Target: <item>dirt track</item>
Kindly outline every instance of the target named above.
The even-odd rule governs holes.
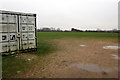
[[[33,68],[24,74],[19,74],[13,77],[31,78],[114,78],[118,77],[118,60],[113,58],[112,54],[118,55],[118,51],[116,50],[103,49],[102,47],[111,45],[113,46],[117,46],[118,44],[117,40],[111,39],[55,39],[57,40],[53,40],[54,44],[58,49],[56,52],[48,54],[49,55],[42,57],[44,56],[39,56],[35,57],[35,60],[37,60],[36,64],[34,61],[33,66],[34,64]],[[83,44],[87,46],[81,46],[79,45],[84,45]]]

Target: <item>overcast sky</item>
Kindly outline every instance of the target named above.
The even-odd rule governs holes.
[[[103,30],[106,29],[111,29],[118,28],[118,1],[120,0],[0,0],[0,9],[2,10],[15,11],[19,12],[36,13],[37,15],[37,28],[48,27],[52,27],[70,30],[71,28],[84,29],[82,30],[89,29],[95,29],[99,28]]]

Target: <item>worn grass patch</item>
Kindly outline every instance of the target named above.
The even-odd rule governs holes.
[[[53,43],[52,42],[53,39],[68,38],[85,38],[90,39],[88,38],[96,39],[100,39],[98,38],[105,39],[116,39],[118,38],[118,34],[116,33],[110,33],[94,32],[37,32],[37,51],[33,52],[31,52],[31,54],[42,55],[46,55],[51,52],[55,52],[53,51],[57,50]],[[13,76],[17,74],[17,71],[21,71],[21,73],[25,73],[23,72],[27,70],[32,66],[32,61],[29,65],[27,62],[26,63],[24,59],[20,58],[16,58],[13,56],[8,56],[6,57],[2,57],[3,63],[2,67],[3,69],[3,78],[11,78],[9,77]]]

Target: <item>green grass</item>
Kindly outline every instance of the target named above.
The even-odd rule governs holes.
[[[44,41],[40,40],[42,41],[37,41],[37,51],[33,52],[30,53],[35,54],[41,56],[47,55],[47,54],[56,50],[56,47],[55,49],[50,41],[48,42],[49,41]]]
[[[48,40],[53,39],[66,38],[110,38],[115,39],[116,38],[117,40],[118,34],[119,33],[111,33],[97,32],[38,32],[37,34],[38,38],[38,42],[40,40]]]
[[[31,52],[32,54],[41,55],[39,56],[55,51],[56,49],[53,45],[51,41],[54,39],[69,38],[91,38],[95,39],[95,38],[99,39],[97,38],[112,39],[116,39],[118,38],[118,34],[116,33],[103,33],[97,32],[99,33],[93,32],[37,32],[37,51],[35,52]],[[26,63],[24,60],[25,59],[17,58],[16,58],[12,56],[8,56],[6,57],[1,58],[3,59],[3,76],[4,78],[9,77],[16,75],[17,70],[18,71],[22,71],[23,72],[30,68],[30,67],[27,66],[32,66],[32,62],[31,64]]]
[[[26,69],[24,68],[28,66],[24,59],[18,58],[16,58],[12,56],[5,56],[3,57],[2,58],[2,65],[3,73],[2,74],[3,78],[6,77],[4,78],[8,78],[12,76],[17,74],[17,71],[23,71]]]

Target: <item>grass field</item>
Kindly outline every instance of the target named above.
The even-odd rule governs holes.
[[[32,52],[30,53],[35,54],[40,56],[44,56],[46,54],[47,56],[47,53],[53,52],[58,49],[54,48],[56,47],[53,47],[52,43],[50,41],[54,40],[54,39],[69,38],[85,38],[90,39],[88,38],[99,39],[99,38],[102,39],[100,38],[105,39],[116,39],[118,38],[118,34],[116,33],[104,33],[100,32],[102,33],[98,32],[99,33],[95,32],[37,32],[37,46],[38,50],[36,52]],[[32,63],[27,63],[24,59],[18,58],[13,57],[15,56],[5,56],[1,59],[3,59],[3,76],[4,78],[13,76],[18,73],[17,72],[17,71],[21,71],[23,72],[28,69],[30,69],[30,66],[32,66]]]
[[[109,33],[95,32],[39,32],[37,33],[37,37],[38,51],[34,53],[39,54],[37,53],[42,54],[49,52],[53,50],[56,50],[52,47],[51,43],[49,43],[47,42],[54,39],[67,38],[97,38],[112,39],[117,39],[118,37],[118,33]]]
[[[38,32],[37,35],[38,33],[37,37],[38,35],[38,41],[41,40],[46,40],[53,39],[66,38],[118,38],[118,33],[111,33],[97,32]]]

